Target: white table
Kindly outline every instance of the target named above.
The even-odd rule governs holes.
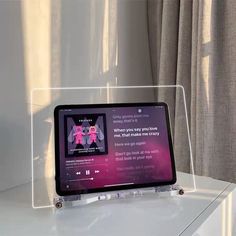
[[[19,235],[71,235],[95,236],[114,235],[146,235],[150,236],[155,235],[196,235],[215,235],[236,235],[236,220],[236,185],[229,183],[212,179],[207,177],[196,177],[197,191],[174,197],[160,198],[153,194],[137,198],[105,201],[98,202],[85,206],[57,210],[50,208],[33,210],[31,206],[31,184],[23,185],[0,193],[0,236]],[[179,174],[179,182],[184,188],[191,176],[184,174]]]

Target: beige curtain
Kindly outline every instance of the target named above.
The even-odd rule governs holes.
[[[203,175],[236,183],[236,0],[148,0],[148,28],[152,73],[153,79],[155,84],[180,84],[185,87],[189,119],[195,171],[199,175]],[[181,139],[181,132],[175,132],[174,143]],[[175,122],[175,129],[180,126],[177,119]],[[188,163],[183,163],[183,168],[187,168]]]

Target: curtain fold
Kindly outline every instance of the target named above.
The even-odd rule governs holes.
[[[203,175],[232,182],[236,182],[236,1],[232,0],[148,0],[147,5],[150,55],[153,79],[154,84],[162,85],[167,84],[179,84],[184,86],[186,94],[195,172],[199,175]],[[180,139],[186,138],[181,136],[181,132],[182,126],[179,119],[174,118],[174,142],[177,147],[178,156],[185,156],[184,149],[177,145]],[[180,106],[180,94],[162,94],[162,96],[169,96],[170,106],[176,108],[175,113],[179,113],[183,112]],[[190,164],[185,157],[183,161],[178,160],[179,165],[178,169],[188,170]]]

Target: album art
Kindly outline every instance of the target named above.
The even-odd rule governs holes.
[[[65,126],[65,143],[66,141],[65,150],[65,156],[68,157],[89,156],[92,155],[103,155],[108,153],[107,142],[106,119],[106,114],[81,114],[79,115],[71,115],[65,116],[64,120]]]

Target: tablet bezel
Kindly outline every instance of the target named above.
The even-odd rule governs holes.
[[[70,105],[59,105],[55,107],[54,112],[54,127],[55,149],[55,165],[56,169],[55,172],[56,190],[57,194],[61,196],[65,196],[83,194],[94,193],[114,191],[121,190],[135,189],[139,188],[152,187],[158,186],[176,184],[176,172],[173,147],[171,133],[171,129],[169,116],[168,105],[163,102],[151,102],[149,103],[124,103],[102,104],[88,104],[74,105],[76,104]],[[141,184],[136,184],[117,186],[98,188],[87,189],[79,190],[65,190],[67,191],[61,189],[60,172],[60,160],[59,137],[59,111],[67,109],[76,109],[103,108],[126,107],[144,107],[147,106],[165,106],[165,113],[169,145],[171,162],[172,174],[172,180],[168,181],[161,181],[149,183]]]

